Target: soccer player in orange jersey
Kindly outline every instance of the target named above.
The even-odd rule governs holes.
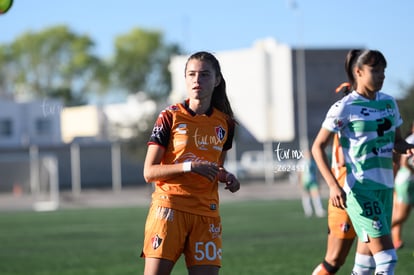
[[[219,211],[219,182],[225,182],[225,188],[232,192],[238,191],[241,185],[234,175],[226,171],[223,166],[227,150],[231,149],[236,122],[227,96],[225,83],[218,60],[209,52],[197,52],[190,56],[185,67],[185,78],[188,97],[183,103],[174,104],[162,111],[156,121],[149,141],[144,167],[144,178],[149,183],[154,183],[155,187],[145,227],[145,237],[141,256],[145,258],[144,275],[170,274],[180,255],[184,254],[189,274],[218,274],[221,265],[222,253],[222,226]]]

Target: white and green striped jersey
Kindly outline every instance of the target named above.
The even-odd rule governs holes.
[[[390,188],[394,187],[392,155],[394,144],[396,128],[402,124],[402,120],[396,103],[393,97],[377,91],[375,100],[370,100],[353,91],[353,92],[341,99],[331,106],[323,123],[322,127],[332,132],[338,133],[345,158],[347,170],[347,178],[344,188],[346,191],[355,187],[373,190]]]

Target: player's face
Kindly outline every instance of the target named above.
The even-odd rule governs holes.
[[[359,69],[357,71],[358,90],[359,90],[366,93],[374,93],[378,91],[382,88],[385,77],[385,67],[381,65],[374,66],[364,65]]]
[[[188,61],[185,74],[186,84],[187,91],[190,98],[195,99],[206,99],[210,100],[214,89],[219,83],[220,79],[216,77],[216,73],[209,61],[201,61],[196,59],[192,59]]]

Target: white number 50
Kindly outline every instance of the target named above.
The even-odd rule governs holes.
[[[222,256],[222,252],[221,248],[217,249],[215,243],[210,241],[210,242],[205,243],[201,242],[197,242],[195,245],[195,250],[196,252],[195,259],[199,261],[204,260],[204,258],[205,258],[210,261],[215,260],[218,256],[220,260]]]

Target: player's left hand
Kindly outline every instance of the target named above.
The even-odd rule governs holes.
[[[218,175],[218,179],[220,182],[224,182],[226,185],[225,189],[226,189],[233,193],[238,191],[240,188],[240,183],[235,176],[231,173],[227,172],[224,168],[220,168]]]

